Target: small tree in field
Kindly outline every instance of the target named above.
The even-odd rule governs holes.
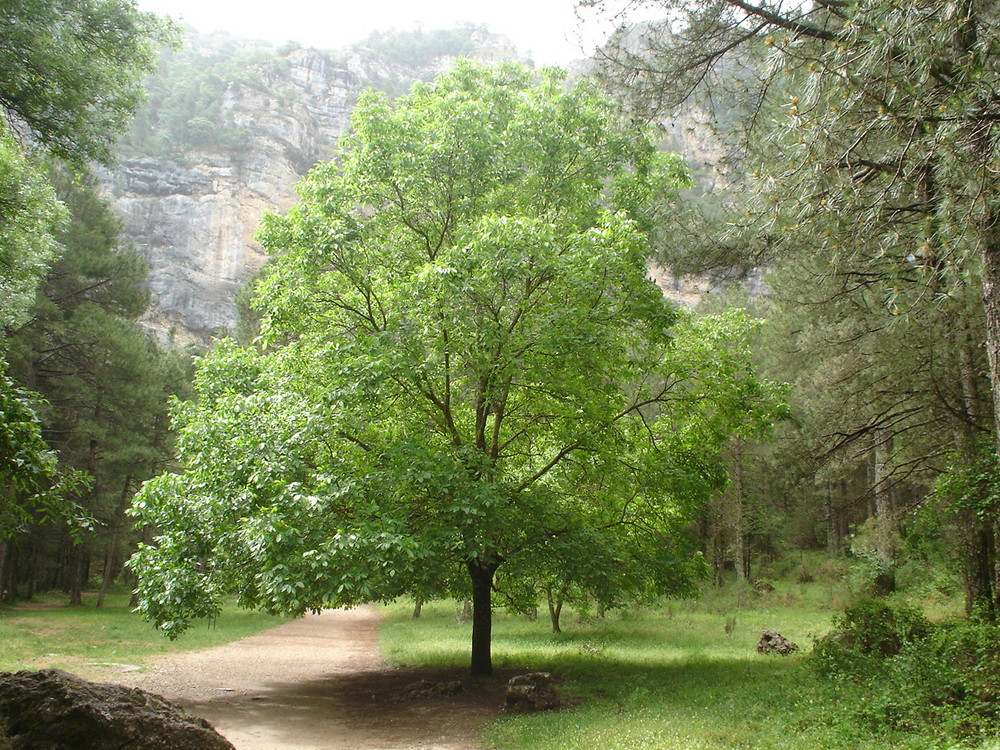
[[[683,185],[687,176],[678,158],[658,156],[649,139],[620,129],[604,101],[585,83],[566,89],[558,72],[465,63],[392,105],[375,93],[361,99],[338,163],[317,167],[300,187],[302,201],[285,216],[267,218],[261,239],[278,257],[258,285],[256,303],[264,314],[262,352],[222,342],[202,363],[197,378],[198,401],[176,406],[182,472],[149,481],[136,502],[136,515],[160,530],[155,545],[141,549],[132,562],[140,577],[141,611],[173,636],[193,617],[214,615],[224,592],[236,592],[244,605],[291,613],[413,594],[470,592],[473,600],[472,672],[490,673],[491,597],[496,583],[569,565],[575,580],[607,582],[617,576],[631,587],[645,568],[647,583],[673,580],[664,567],[695,571],[691,553],[680,553],[679,529],[693,509],[725,481],[716,456],[729,434],[766,422],[778,400],[752,376],[745,343],[753,323],[736,314],[694,322],[671,308],[646,274],[643,205]],[[606,575],[589,570],[599,561]]]

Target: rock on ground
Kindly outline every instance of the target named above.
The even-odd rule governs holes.
[[[145,750],[235,750],[233,745],[215,731],[207,721],[196,717],[158,696],[140,689],[91,682],[61,670],[51,670],[0,673],[0,748],[15,750],[119,750],[123,748],[141,748]]]
[[[786,655],[796,651],[798,647],[795,643],[785,638],[775,631],[769,630],[764,630],[757,645],[757,652],[763,654],[778,653],[776,654]]]
[[[553,676],[549,673],[537,672],[515,676],[508,682],[505,700],[505,710],[512,712],[528,712],[548,710],[558,708],[560,704],[556,693]]]

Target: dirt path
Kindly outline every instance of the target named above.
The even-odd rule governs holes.
[[[378,619],[373,609],[364,607],[352,610],[327,611],[287,623],[265,633],[211,649],[162,657],[144,672],[119,675],[114,681],[142,688],[174,700],[210,722],[240,750],[473,750],[479,747],[478,737],[481,724],[497,714],[502,692],[501,678],[474,681],[462,672],[450,673],[388,668],[378,655],[375,637]],[[455,696],[424,698],[400,697],[407,687],[421,679],[462,681],[464,689]]]

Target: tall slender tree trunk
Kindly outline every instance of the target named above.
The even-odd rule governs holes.
[[[966,616],[994,622],[997,616],[996,599],[996,543],[994,529],[996,512],[984,516],[970,509],[961,509],[959,513],[959,532],[962,560]],[[955,433],[956,449],[967,466],[977,461],[977,448],[973,425],[977,424],[980,414],[975,374],[968,332],[963,326],[956,333],[956,350],[962,395],[963,419],[956,419]]]
[[[103,608],[106,596],[109,589],[111,580],[114,576],[115,560],[118,542],[117,535],[117,529],[112,534],[105,548],[104,559],[102,569],[102,582],[98,594],[96,604],[96,608]]]
[[[964,556],[966,598],[965,607],[967,617],[995,623],[997,617],[995,585],[996,568],[995,553],[996,544],[992,522],[979,518],[973,513],[967,513],[963,531]]]
[[[734,559],[735,573],[737,581],[746,581],[749,577],[749,554],[747,542],[747,528],[742,445],[738,439],[734,445],[734,468],[733,485],[734,507],[733,525],[734,539]]]
[[[5,540],[0,540],[0,601],[4,601],[7,597],[7,593],[5,585],[6,561],[8,546],[8,542]]]
[[[102,608],[109,588],[118,571],[119,566],[121,529],[124,523],[125,514],[128,505],[132,483],[132,476],[126,475],[122,487],[114,518],[111,521],[110,535],[105,551],[104,563],[102,571],[102,582],[97,599],[96,608]]]
[[[472,587],[473,622],[471,664],[471,675],[476,676],[484,676],[492,674],[491,646],[492,628],[492,608],[491,599],[493,579],[498,563],[476,559],[467,561]]]
[[[989,376],[991,385],[994,426],[1000,437],[1000,210],[986,220],[986,226],[981,228],[981,249],[982,271],[983,305],[986,323],[986,338]]]
[[[725,546],[723,534],[720,528],[717,528],[713,536],[713,568],[715,576],[715,587],[720,588],[725,584]]]
[[[983,301],[986,323],[986,344],[989,376],[991,389],[994,432],[995,437],[1000,441],[1000,213],[995,213],[982,229],[981,246]],[[988,521],[994,530],[994,536],[993,612],[1000,612],[1000,549],[995,545],[1000,544],[1000,518],[996,512]],[[1000,443],[996,447],[1000,454]]]
[[[25,598],[30,601],[34,599],[37,589],[42,582],[39,570],[39,557],[40,555],[38,546],[32,545],[28,551],[19,555],[19,560],[24,561],[22,565],[22,572],[21,576],[25,582]]]
[[[826,546],[826,551],[828,559],[835,559],[839,556],[841,541],[839,531],[839,524],[834,500],[835,494],[835,484],[832,480],[827,483],[827,490],[825,506]]]
[[[896,539],[896,527],[895,510],[893,506],[893,490],[889,477],[893,438],[891,431],[887,429],[878,429],[875,435],[873,487],[876,517],[876,551],[884,568],[878,573],[875,583],[876,593],[882,595],[892,593],[895,589]]]
[[[74,554],[70,566],[70,572],[71,578],[69,582],[69,604],[75,606],[82,605],[83,601],[82,596],[83,589],[89,572],[89,555],[82,551],[78,554]]]
[[[993,584],[994,582],[993,595],[992,610],[994,621],[1000,620],[1000,514],[995,514],[991,524],[992,528],[994,545],[993,556]]]

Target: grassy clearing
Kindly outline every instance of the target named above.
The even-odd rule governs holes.
[[[962,744],[945,738],[899,734],[875,734],[850,718],[865,699],[856,686],[831,684],[816,677],[803,653],[787,657],[763,657],[754,650],[762,628],[777,630],[807,651],[815,638],[827,632],[833,615],[828,584],[787,585],[760,599],[731,589],[697,602],[677,602],[641,612],[610,614],[606,620],[565,616],[563,635],[548,633],[548,622],[498,614],[494,626],[494,664],[499,668],[552,671],[563,680],[562,694],[574,705],[555,714],[503,718],[489,728],[486,739],[498,748],[521,750],[603,750],[624,748],[703,750],[847,750],[953,750],[967,747],[979,750],[1000,750],[1000,742]],[[410,608],[403,603],[389,608],[380,640],[384,655],[399,664],[450,666],[467,664],[471,625],[458,622],[453,604],[426,605],[421,620],[412,621]]]
[[[179,639],[171,642],[128,609],[128,594],[109,595],[102,610],[85,601],[82,607],[68,607],[59,598],[41,599],[35,603],[0,608],[0,672],[27,669],[58,668],[90,676],[122,669],[111,665],[132,665],[141,667],[147,658],[163,653],[201,649],[245,637],[280,624],[284,620],[269,615],[227,607],[222,617],[211,623],[199,623]]]

